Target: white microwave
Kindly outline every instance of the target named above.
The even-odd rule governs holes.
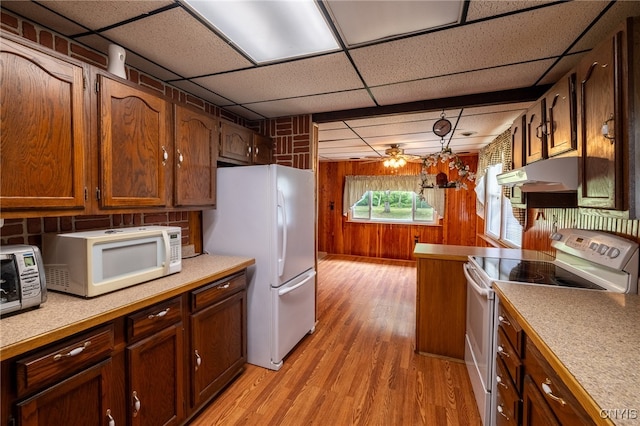
[[[89,298],[181,271],[181,228],[165,226],[140,226],[142,227],[112,229],[58,234],[43,234],[42,254],[44,261],[47,289],[73,294]]]

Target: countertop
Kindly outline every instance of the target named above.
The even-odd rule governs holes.
[[[193,258],[183,259],[181,272],[161,278],[89,299],[49,291],[47,301],[38,308],[0,319],[0,359],[4,360],[38,347],[72,335],[78,332],[128,314],[142,308],[183,293],[240,271],[253,264],[255,259],[244,257],[209,255],[201,255]]]
[[[541,252],[529,250],[502,248],[452,245],[417,243],[413,253],[415,258],[420,258],[444,260],[466,261],[469,256],[497,257],[506,258],[534,260],[551,260],[551,257]]]
[[[610,420],[617,424],[640,424],[640,296],[605,292],[496,282],[494,287],[503,304],[512,306],[517,319],[527,334],[595,420],[606,418],[605,411],[611,413]]]

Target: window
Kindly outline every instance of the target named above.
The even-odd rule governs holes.
[[[423,200],[413,191],[390,191],[392,190],[380,191],[367,190],[357,203],[352,206],[350,210],[350,219],[356,221],[360,220],[371,221],[396,222],[421,223],[434,223],[437,219],[437,215],[433,207]]]
[[[485,196],[485,232],[488,236],[513,246],[521,247],[523,228],[513,214],[513,210],[509,199],[503,195],[503,188],[498,184],[496,176],[502,172],[502,162],[488,167],[486,171]]]

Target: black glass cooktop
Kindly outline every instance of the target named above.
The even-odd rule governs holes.
[[[532,284],[550,285],[588,289],[594,289],[603,290],[605,289],[553,263],[544,261],[533,261],[485,257],[473,256],[474,260],[492,280],[520,282]]]

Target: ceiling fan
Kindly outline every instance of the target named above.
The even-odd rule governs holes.
[[[380,156],[378,159],[383,162],[383,166],[391,168],[399,168],[404,166],[409,162],[417,162],[421,161],[421,157],[414,155],[404,153],[404,149],[400,148],[398,144],[391,144],[390,147],[385,150],[386,157]]]

